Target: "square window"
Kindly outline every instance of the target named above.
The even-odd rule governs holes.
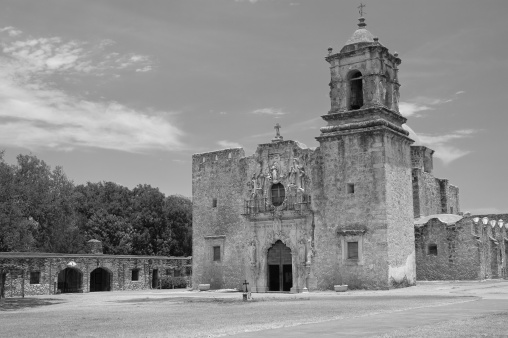
[[[221,255],[220,246],[214,246],[213,249],[213,261],[221,262]]]
[[[40,271],[31,271],[30,274],[30,284],[40,284]]]
[[[347,242],[347,259],[356,260],[358,260],[358,242]]]
[[[139,279],[139,269],[133,269],[132,271],[131,280],[134,281],[138,281]]]
[[[173,276],[173,269],[166,269],[166,276]]]
[[[175,271],[174,269],[174,277],[181,277],[181,273],[180,269],[176,269]]]
[[[214,208],[217,207],[217,200],[215,197],[212,202],[212,205]]]
[[[430,244],[428,247],[428,255],[432,255],[437,256],[438,252],[437,249],[437,245],[435,244]]]
[[[355,190],[355,187],[353,183],[348,183],[347,186],[347,193],[350,194],[354,194]]]

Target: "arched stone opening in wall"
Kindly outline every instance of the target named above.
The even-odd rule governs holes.
[[[74,293],[83,292],[82,281],[83,283],[83,273],[79,269],[75,268],[67,267],[59,272],[58,277],[58,281],[57,285],[58,289],[61,293]]]
[[[348,90],[349,94],[348,99],[348,110],[355,110],[360,109],[364,105],[363,94],[363,81],[362,72],[355,70],[350,73],[348,77]]]
[[[285,245],[282,241],[278,240],[268,249],[267,256],[267,262],[268,266],[267,273],[268,291],[290,291],[293,285],[292,260],[292,256],[291,249]]]
[[[90,292],[111,291],[112,274],[109,270],[100,267],[93,270],[90,274]]]

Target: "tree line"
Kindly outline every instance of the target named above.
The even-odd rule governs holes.
[[[190,256],[192,248],[192,204],[189,198],[178,195],[166,196],[156,188],[145,184],[141,184],[132,189],[110,182],[88,183],[76,186],[65,174],[62,168],[58,166],[53,169],[34,155],[17,155],[17,164],[12,165],[5,162],[4,153],[0,151],[0,251],[75,253],[86,253],[85,243],[93,238],[102,241],[104,254],[113,254]]]

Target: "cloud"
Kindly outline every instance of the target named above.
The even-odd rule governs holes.
[[[450,144],[451,140],[452,141],[469,137],[477,132],[477,130],[469,129],[462,129],[464,130],[459,130],[443,135],[439,135],[419,134],[420,141],[424,144],[435,150],[434,157],[438,158],[446,165],[462,157],[467,155],[472,152],[466,150],[462,150],[455,146]]]
[[[254,114],[261,114],[277,116],[281,116],[287,114],[278,108],[261,108],[263,109],[258,109],[251,112]]]
[[[407,117],[410,116],[417,117],[421,117],[425,115],[421,114],[418,114],[418,112],[430,110],[435,110],[437,106],[454,101],[458,95],[465,93],[465,91],[457,91],[453,96],[446,98],[432,98],[421,96],[412,99],[407,102],[399,102],[399,110],[402,115]]]
[[[224,148],[240,148],[242,147],[239,143],[235,142],[233,142],[225,140],[221,140],[217,142],[218,145]]]
[[[0,29],[0,33],[5,32],[11,37],[15,37],[22,34],[23,32],[20,30],[13,28],[15,27],[9,26],[7,27],[3,27],[5,28]]]
[[[318,117],[310,119],[294,123],[287,126],[281,126],[280,132],[281,136],[289,135],[296,132],[307,131],[312,130],[316,131],[316,135],[320,134],[319,133],[319,129],[324,123],[321,117]],[[267,132],[249,136],[248,139],[256,139],[270,137],[274,138],[275,134],[275,131]]]
[[[96,44],[75,40],[66,41],[59,37],[43,37],[37,38],[29,37],[21,40],[15,39],[5,39],[0,44],[1,49],[6,56],[17,61],[10,66],[17,66],[19,73],[28,73],[32,76],[39,76],[59,74],[71,74],[104,75],[109,71],[130,70],[140,72],[152,71],[152,61],[148,56],[132,53],[121,54],[114,52],[108,52],[107,49],[114,45],[114,41],[107,39],[103,40]],[[0,31],[8,33],[12,38],[22,33],[11,27],[6,27]],[[12,35],[14,31],[19,33]]]
[[[1,45],[6,56],[0,56],[0,143],[4,146],[16,146],[30,149],[45,148],[68,151],[81,147],[88,147],[133,152],[140,152],[150,150],[178,150],[182,148],[180,139],[183,134],[170,119],[173,113],[148,109],[135,110],[117,102],[85,100],[71,95],[64,90],[56,88],[54,79],[63,73],[80,73],[89,74],[96,71],[102,72],[108,67],[114,67],[120,60],[127,64],[119,67],[130,67],[141,62],[146,62],[146,57],[135,54],[121,55],[111,53],[97,63],[89,56],[97,50],[87,51],[87,43],[74,41],[64,42],[59,38],[41,38],[19,41],[3,42]],[[112,45],[106,40],[103,45]]]
[[[422,116],[419,114],[415,114],[421,111],[429,110],[433,110],[433,108],[426,105],[421,105],[416,103],[404,102],[401,101],[399,104],[399,110],[402,115],[406,117],[413,116],[418,117]]]

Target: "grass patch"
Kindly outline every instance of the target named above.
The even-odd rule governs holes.
[[[47,299],[25,298],[7,298],[5,299],[0,299],[0,311],[13,311],[36,307],[47,306],[62,303],[62,301],[58,299]]]

